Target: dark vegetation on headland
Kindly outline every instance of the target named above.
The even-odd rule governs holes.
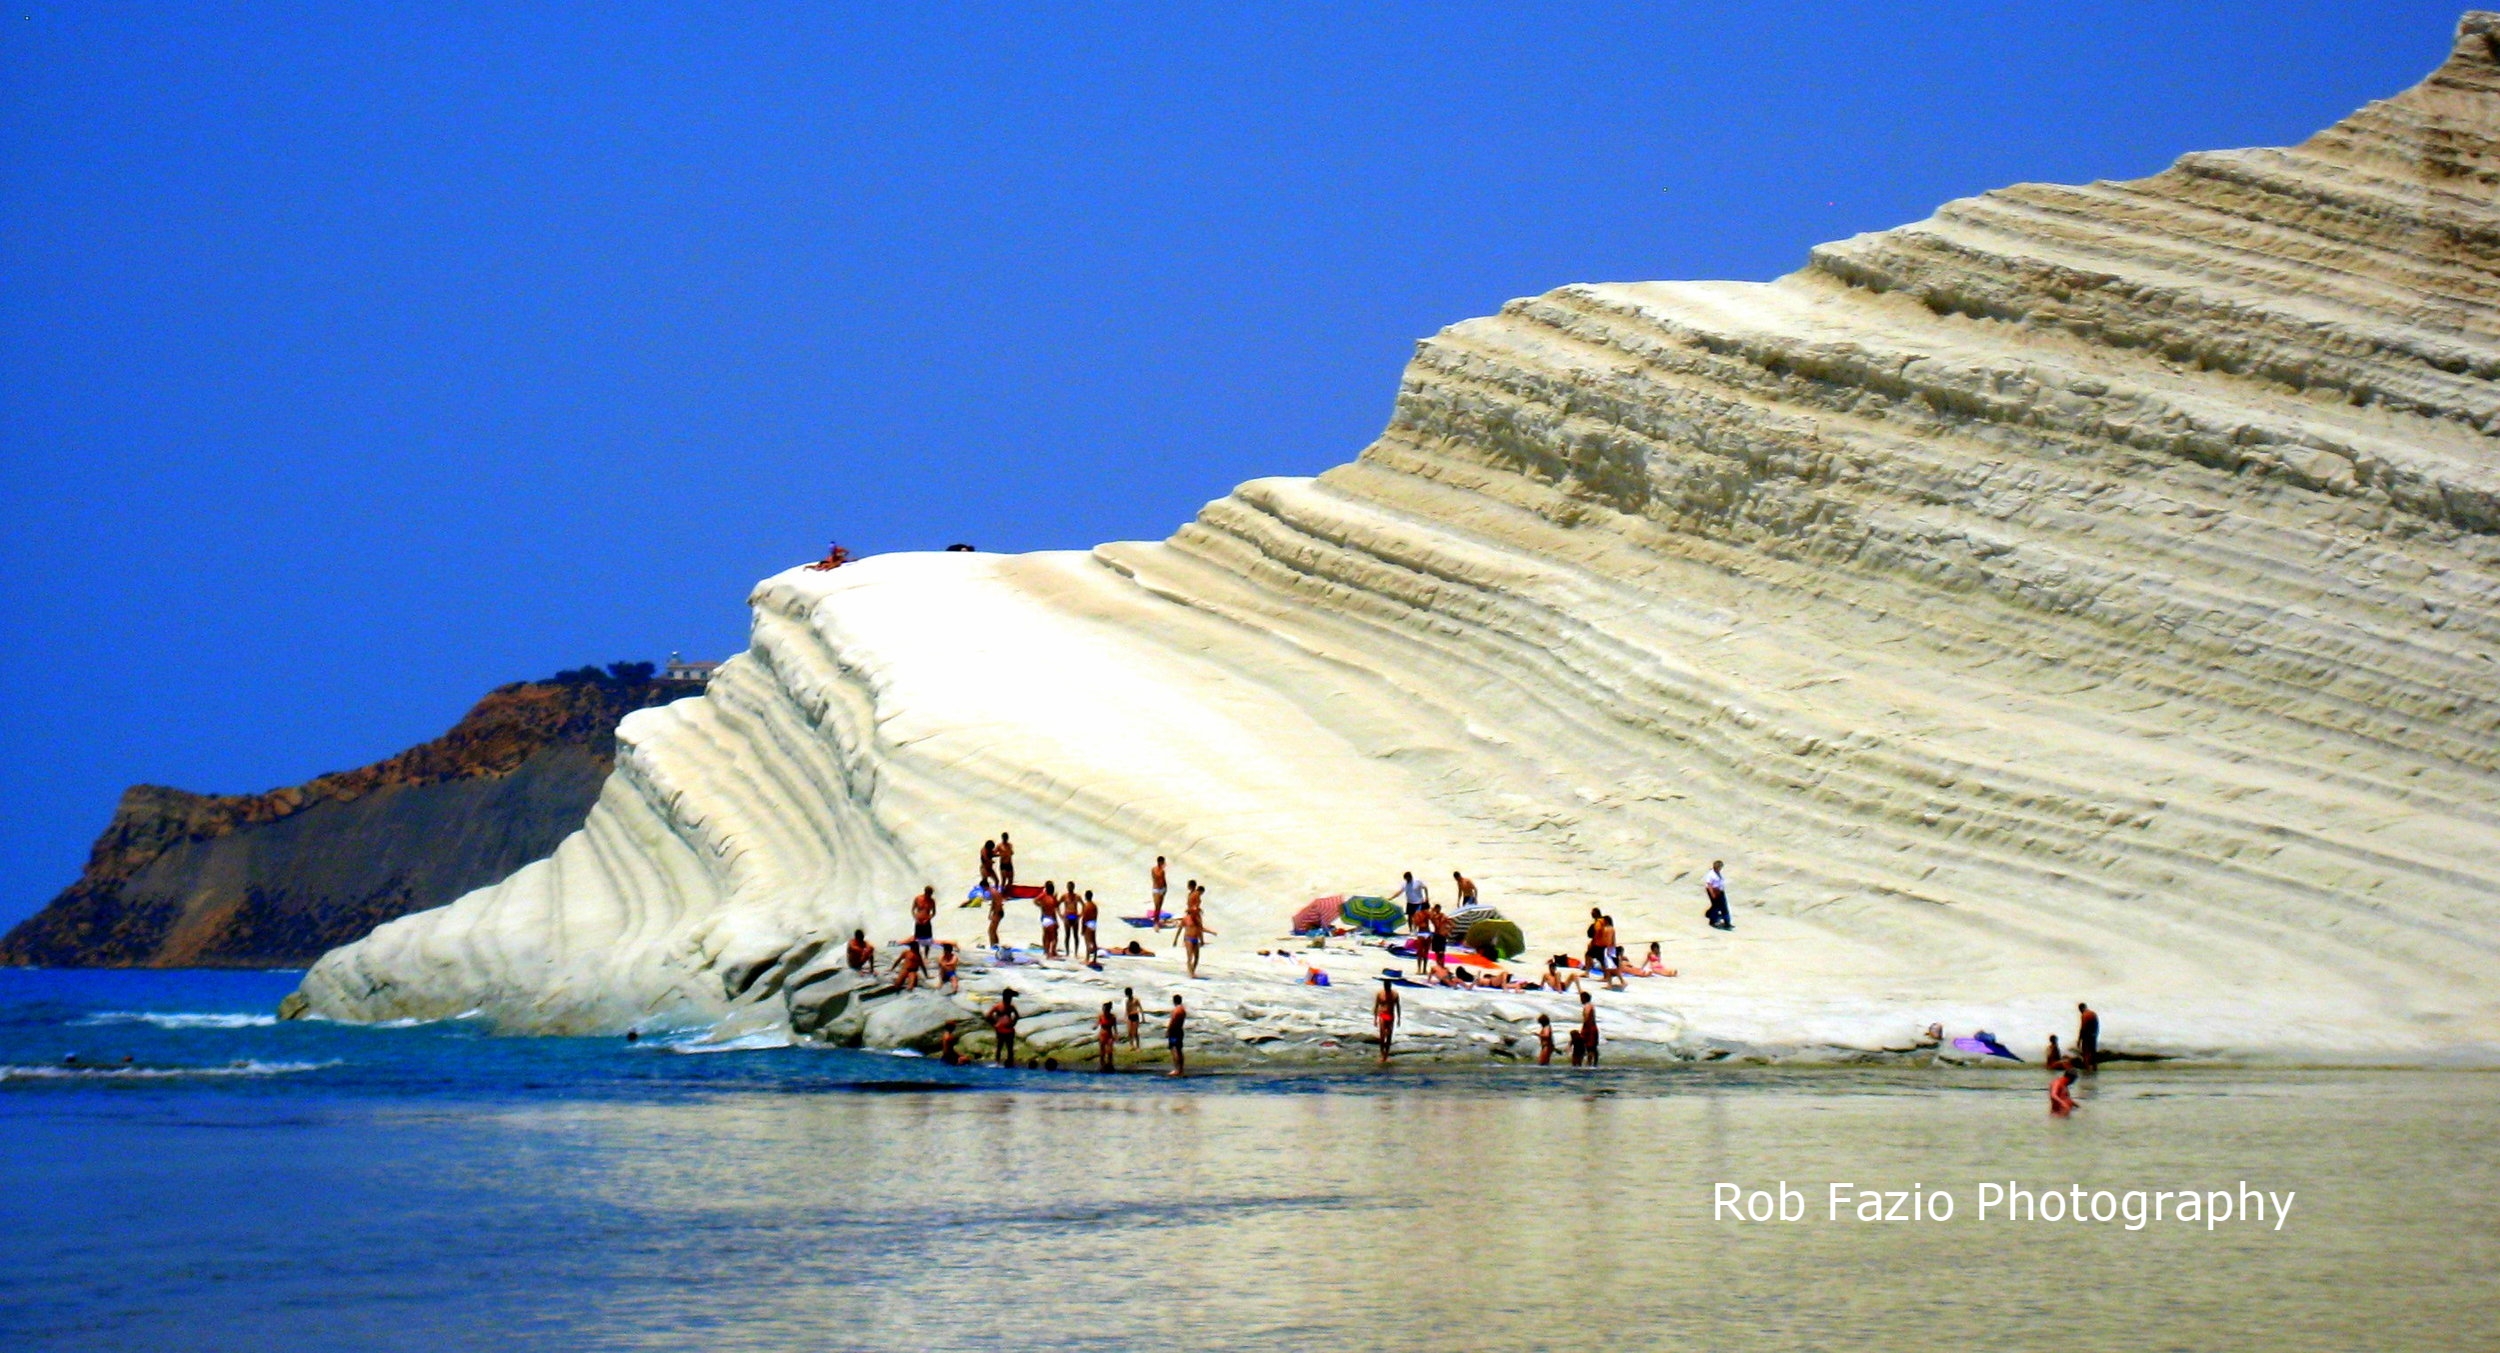
[[[548,854],[583,822],[614,760],[616,723],[632,711],[701,692],[700,682],[657,679],[651,662],[619,662],[495,688],[443,736],[366,766],[255,795],[206,795],[145,783],[128,789],[76,882],[0,940],[0,966],[247,967],[300,966],[398,916],[442,905]]]

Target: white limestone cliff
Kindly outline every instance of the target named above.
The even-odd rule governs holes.
[[[2472,13],[2431,77],[2292,148],[2199,154],[2139,182],[2014,187],[1948,205],[1927,221],[1826,246],[1778,282],[1571,285],[1420,343],[1381,439],[1320,478],[1247,483],[1167,540],[1045,555],[907,554],[776,576],[755,589],[753,641],[701,698],[631,715],[598,809],[551,860],[324,957],[301,988],[313,1013],[358,1020],[485,1011],[512,1029],[587,1030],[775,1011],[783,985],[857,924],[890,938],[923,881],[960,898],[981,838],[1011,830],[1026,879],[1072,877],[1135,912],[1151,855],[1211,884],[1210,918],[1230,946],[1268,939],[1307,897],[1465,871],[1546,950],[1575,950],[1591,904],[1669,948],[1683,1020],[1878,1045],[1945,1012],[2121,1010],[2138,1043],[2212,1052],[2433,1061],[2500,1043],[2500,16]],[[1729,859],[1740,924],[1731,936],[1700,928],[1699,869]]]

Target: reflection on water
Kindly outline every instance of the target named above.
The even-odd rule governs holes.
[[[736,1093],[667,1101],[170,1103],[112,1125],[130,1148],[96,1159],[93,1110],[67,1105],[13,1120],[0,1165],[16,1181],[1,1212],[0,1341],[15,1347],[154,1347],[1181,1348],[2454,1348],[2500,1346],[2499,1076],[2459,1074],[2113,1073],[2073,1122],[2050,1122],[2029,1079],[1914,1072],[1312,1077],[1306,1081],[1187,1087],[1055,1079],[1053,1092]],[[1977,1184],[2011,1179],[2033,1188],[2296,1191],[2284,1228],[1978,1221]],[[1823,1220],[1829,1183],[1955,1194],[1954,1222],[1861,1224]],[[1798,1190],[1808,1221],[1755,1225],[1711,1220],[1713,1184]]]

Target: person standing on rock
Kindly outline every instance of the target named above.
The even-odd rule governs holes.
[[[1168,1074],[1173,1077],[1185,1076],[1185,1043],[1187,1014],[1184,995],[1175,992],[1172,1008],[1167,1021],[1167,1046],[1172,1059],[1172,1068]]]
[[[1538,1044],[1537,1063],[1541,1066],[1550,1065],[1554,1051],[1554,1033],[1549,1015],[1540,1013],[1538,1017],[1538,1027],[1537,1034]]]
[[[1410,934],[1422,934],[1418,921],[1429,899],[1428,887],[1418,882],[1410,871],[1405,871],[1398,889]]]
[[[1044,958],[1055,958],[1058,954],[1060,899],[1053,880],[1046,880],[1039,895],[1035,900],[1040,916],[1041,944]]]
[[[1084,894],[1080,917],[1086,962],[1096,962],[1099,957],[1098,923],[1099,909],[1092,892],[1088,890]]]
[[[1158,855],[1150,872],[1151,900],[1149,915],[1152,928],[1159,931],[1166,924],[1165,902],[1168,886],[1168,877],[1165,857]]]
[[[995,894],[1000,886],[998,871],[998,844],[995,839],[985,840],[979,854],[979,879],[981,886]]]
[[[1003,889],[1011,889],[1014,885],[1015,868],[1014,863],[1014,849],[1008,833],[1003,829],[999,835],[996,856],[996,863],[999,886]]]
[[[1098,1058],[1098,1068],[1101,1072],[1108,1073],[1114,1070],[1114,1056],[1117,1039],[1117,1023],[1111,1002],[1105,1000],[1101,1004],[1096,1026]]]
[[[2079,1026],[2074,1045],[2072,1059],[2076,1067],[2085,1072],[2096,1071],[2100,1018],[2085,1002],[2078,1002]]]
[[[1193,881],[1190,905],[1182,918],[1180,932],[1185,951],[1188,977],[1197,978],[1197,969],[1204,941],[1212,932],[1206,928],[1199,902],[1201,897]]]
[[[1462,913],[1478,904],[1478,892],[1476,884],[1460,872],[1453,870],[1453,877],[1457,893],[1457,908]]]
[[[1132,986],[1124,989],[1127,1039],[1130,1049],[1135,1050],[1141,1048],[1140,1029],[1143,1007]]]
[[[988,944],[995,951],[1001,944],[999,930],[1005,914],[1005,891],[1003,887],[993,887],[990,893],[987,910],[988,934]]]
[[[1703,885],[1708,903],[1704,917],[1713,928],[1732,931],[1732,920],[1729,910],[1723,873],[1724,861],[1714,860],[1704,878]]]
[[[1580,994],[1580,1008],[1581,1018],[1579,1031],[1587,1066],[1594,1068],[1598,1065],[1600,1040],[1596,1009],[1591,994],[1584,990]]]
[[[1390,1060],[1393,1035],[1402,1013],[1400,999],[1395,990],[1393,981],[1384,975],[1374,1005],[1375,1021],[1378,1029],[1379,1063],[1385,1067]]]
[[[922,951],[922,960],[925,967],[928,957],[927,951],[934,943],[933,924],[937,906],[933,885],[924,885],[923,892],[911,902],[910,908],[913,924],[912,947]]]
[[[998,1066],[1012,1068],[1015,1064],[1016,1029],[1019,1016],[1014,1004],[1017,993],[1012,987],[1003,988],[999,999],[985,1014],[996,1040]]]

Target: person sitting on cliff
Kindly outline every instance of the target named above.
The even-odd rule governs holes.
[[[810,571],[829,571],[838,568],[851,561],[851,554],[837,542],[829,544],[828,552],[824,559],[806,566]]]
[[[1651,941],[1643,962],[1630,970],[1634,975],[1668,977],[1677,976],[1676,970],[1664,967],[1662,957],[1660,942]]]
[[[939,976],[938,987],[950,993],[960,993],[957,947],[952,941],[940,944],[938,972]]]
[[[900,954],[891,970],[896,978],[896,984],[899,989],[907,991],[918,989],[926,969],[926,962],[922,956],[922,951],[917,944],[907,944],[902,947]]]
[[[2048,1036],[2044,1062],[2045,1068],[2054,1072],[2065,1070],[2073,1064],[2061,1049],[2059,1038],[2053,1034]]]
[[[874,971],[875,947],[865,939],[864,931],[855,929],[854,934],[845,947],[846,964],[851,971],[863,973]]]

